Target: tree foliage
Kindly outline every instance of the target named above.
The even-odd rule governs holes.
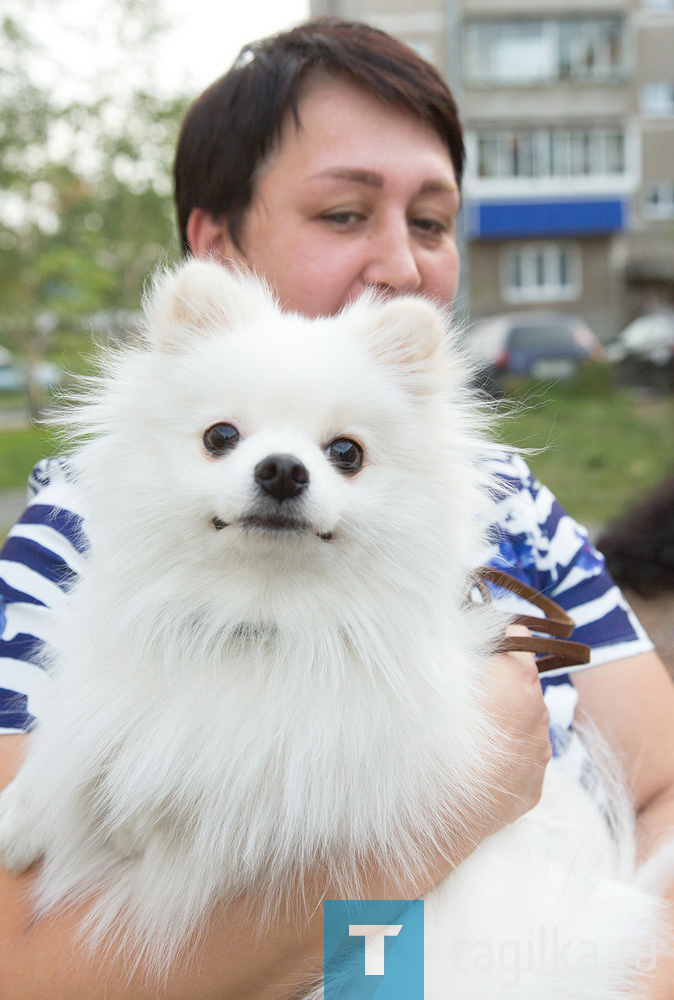
[[[75,330],[82,319],[94,313],[136,308],[143,283],[157,262],[177,255],[170,189],[170,169],[175,138],[186,99],[162,93],[152,73],[154,46],[165,29],[158,0],[106,0],[106,4],[84,4],[79,0],[3,0],[0,34],[0,344],[27,351],[38,318],[46,313],[61,331]]]

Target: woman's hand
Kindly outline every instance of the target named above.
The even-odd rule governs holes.
[[[490,702],[489,707],[495,722],[508,741],[501,758],[502,766],[493,776],[493,809],[488,816],[478,817],[478,827],[475,832],[480,840],[518,818],[532,808],[540,799],[545,769],[552,755],[549,733],[549,715],[545,703],[534,656],[523,651],[495,655],[488,663]],[[531,634],[525,626],[511,625],[506,628],[506,635],[521,636]]]
[[[487,710],[504,744],[496,766],[487,777],[488,786],[486,796],[476,796],[476,810],[463,824],[455,823],[455,817],[447,816],[446,821],[451,845],[429,865],[427,882],[417,887],[417,893],[425,894],[472,854],[482,841],[529,811],[540,799],[546,767],[552,755],[549,733],[549,714],[545,704],[534,655],[527,652],[509,652],[493,655],[485,666],[488,696]],[[525,626],[511,625],[506,628],[506,635],[526,636],[531,634]],[[388,892],[379,898],[402,898],[399,887],[387,886]]]

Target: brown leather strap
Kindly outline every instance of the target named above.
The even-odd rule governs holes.
[[[571,617],[554,601],[507,573],[489,566],[481,566],[477,572],[481,581],[490,582],[517,595],[537,607],[544,612],[545,618],[541,618],[537,616],[517,615],[512,619],[515,623],[525,625],[533,630],[563,638],[569,638],[574,631],[575,625]]]
[[[539,674],[554,669],[574,666],[588,663],[590,659],[590,648],[585,644],[573,641],[540,637],[533,636],[505,636],[498,646],[498,652],[525,651],[537,654],[536,664]]]
[[[590,658],[590,650],[587,645],[572,641],[566,641],[575,628],[572,618],[554,601],[507,573],[489,566],[481,566],[476,572],[476,584],[487,601],[491,599],[486,583],[490,583],[507,590],[526,600],[543,611],[545,618],[517,614],[510,620],[514,623],[524,625],[534,631],[556,637],[551,639],[536,635],[526,636],[505,636],[499,644],[498,652],[525,651],[537,654],[537,665],[539,673],[558,668],[586,664]]]

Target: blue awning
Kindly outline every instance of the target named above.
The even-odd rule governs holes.
[[[621,198],[595,198],[574,200],[523,200],[468,202],[469,234],[473,239],[544,237],[605,234],[626,229],[627,207],[625,200]]]

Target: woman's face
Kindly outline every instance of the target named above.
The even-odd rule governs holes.
[[[310,317],[334,314],[372,285],[385,291],[421,293],[448,304],[456,293],[460,269],[454,232],[460,197],[449,153],[435,131],[412,117],[389,107],[355,86],[333,79],[317,80],[299,104],[300,128],[289,117],[282,131],[279,147],[259,175],[236,249],[228,234],[226,224],[193,215],[188,232],[194,253],[217,253],[252,267],[275,287],[283,306]]]

